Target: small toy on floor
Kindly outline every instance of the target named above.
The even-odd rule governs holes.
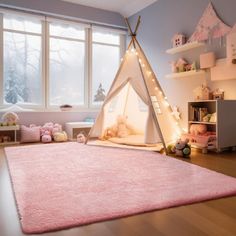
[[[66,142],[68,140],[67,133],[64,131],[59,131],[61,132],[57,132],[53,133],[53,140],[56,142]]]
[[[43,143],[48,143],[52,142],[52,138],[49,131],[44,131],[44,132],[41,137],[42,144]]]
[[[77,136],[77,142],[80,143],[85,143],[86,139],[85,135],[83,133],[79,133]]]
[[[169,145],[167,149],[168,149],[168,153],[170,154],[174,154],[179,157],[189,158],[191,153],[191,146],[188,144],[189,140],[190,139],[185,139],[184,141],[180,139],[178,139],[174,145]]]

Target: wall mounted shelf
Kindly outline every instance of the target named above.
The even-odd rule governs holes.
[[[211,68],[211,79],[212,81],[225,80],[236,79],[236,65],[228,62],[227,59],[220,59],[216,61],[216,66]]]
[[[205,74],[205,71],[204,70],[200,70],[196,71],[195,70],[191,71],[177,73],[174,73],[166,75],[166,78],[176,78],[189,77],[203,75]]]
[[[192,43],[187,43],[181,46],[174,48],[173,48],[166,50],[166,53],[174,55],[172,54],[174,54],[189,50],[196,48],[202,47],[206,45],[204,43],[194,42],[190,42]]]

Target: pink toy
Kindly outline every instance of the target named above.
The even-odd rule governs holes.
[[[42,143],[50,143],[52,140],[52,138],[49,131],[45,131],[43,134],[41,139]]]
[[[53,125],[52,134],[53,134],[57,132],[62,132],[62,126],[60,124],[56,123]]]
[[[62,127],[61,125],[57,123],[53,124],[52,122],[47,122],[49,123],[46,123],[42,126],[40,132],[41,130],[41,136],[43,135],[45,131],[48,131],[51,136],[53,136],[53,134],[57,132],[61,132],[62,131]]]
[[[206,133],[207,131],[207,126],[204,124],[192,124],[190,127],[190,134],[195,135],[202,135]]]

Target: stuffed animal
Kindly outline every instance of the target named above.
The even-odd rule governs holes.
[[[119,115],[117,118],[117,122],[116,126],[117,132],[117,137],[121,138],[126,137],[132,133],[132,129],[130,125],[127,124],[127,116],[125,116]]]
[[[83,133],[79,133],[77,136],[77,142],[80,143],[85,143],[86,139],[85,135]]]
[[[42,143],[50,143],[52,140],[52,138],[49,131],[45,131],[42,136],[41,139]]]
[[[178,140],[177,140],[172,150],[173,154],[174,152],[176,156],[188,158],[190,156],[191,152],[191,146],[188,144],[189,140],[190,139],[185,139],[184,141],[180,139]]]
[[[56,132],[53,134],[53,138],[55,142],[63,142],[67,141],[68,138],[66,132],[64,131],[60,131],[62,132]]]
[[[117,135],[117,130],[116,126],[113,126],[106,128],[103,133],[103,135],[99,138],[102,140],[108,140],[109,138],[116,137]]]
[[[53,134],[57,132],[62,132],[62,126],[60,124],[56,123],[53,125],[52,134]]]
[[[19,118],[17,114],[13,112],[5,112],[7,113],[3,114],[2,119],[4,125],[5,122],[5,125],[11,125],[9,126],[13,125],[16,125],[19,120]]]
[[[202,135],[206,133],[207,131],[207,126],[204,124],[192,124],[190,127],[190,134],[195,135]]]

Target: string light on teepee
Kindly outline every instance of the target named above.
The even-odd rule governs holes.
[[[139,63],[142,63],[142,61],[143,60],[139,59]]]
[[[132,47],[131,52],[134,53],[135,51],[134,47],[133,49]]]
[[[155,90],[158,90],[158,87],[155,87]]]

